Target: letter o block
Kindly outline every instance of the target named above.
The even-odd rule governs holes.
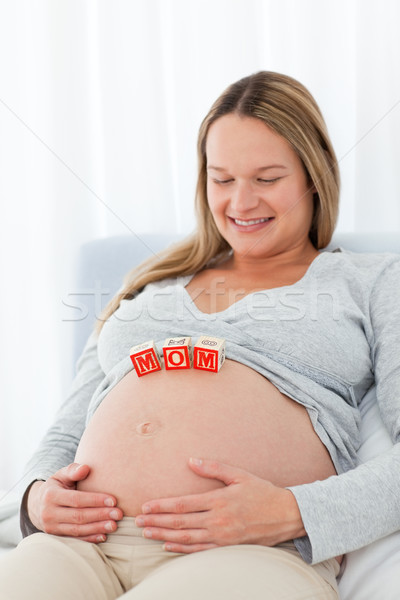
[[[193,368],[198,369],[214,372],[218,372],[225,360],[225,339],[206,336],[201,336],[194,347]]]
[[[153,340],[150,340],[139,345],[132,347],[130,351],[130,357],[134,366],[136,373],[140,377],[153,372],[161,370],[161,361]]]
[[[163,348],[164,364],[166,370],[190,369],[192,361],[192,354],[191,337],[185,337],[181,338],[166,338]]]

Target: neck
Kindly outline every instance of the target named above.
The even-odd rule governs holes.
[[[258,257],[246,255],[240,255],[234,252],[231,257],[227,262],[226,266],[234,271],[248,274],[251,273],[265,273],[266,270],[271,270],[277,268],[281,268],[290,266],[309,265],[319,253],[309,241],[308,243],[291,248],[277,253]]]

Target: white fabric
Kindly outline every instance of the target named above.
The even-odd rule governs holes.
[[[346,567],[340,581],[339,586],[342,600],[397,600],[399,596],[400,582],[400,532],[397,532],[364,548],[348,554],[346,558]],[[366,461],[390,448],[392,444],[380,417],[379,411],[376,401],[374,387],[366,395],[362,402],[361,407],[362,418],[361,433],[362,444],[358,453],[362,461]]]
[[[8,493],[4,490],[0,490],[0,553],[16,545],[22,538],[19,526],[19,516],[18,511],[20,502],[18,497],[12,493]]]

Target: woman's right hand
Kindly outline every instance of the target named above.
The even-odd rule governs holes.
[[[73,463],[58,471],[46,481],[37,481],[32,484],[27,499],[27,509],[29,517],[36,528],[47,533],[62,536],[70,536],[94,543],[105,542],[107,534],[117,529],[117,521],[123,517],[123,513],[116,505],[116,498],[108,494],[80,491],[76,489],[76,483],[86,478],[90,471],[90,466]]]

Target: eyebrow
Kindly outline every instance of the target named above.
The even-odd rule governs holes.
[[[277,164],[273,164],[273,165],[264,166],[257,169],[256,168],[256,172],[266,171],[267,170],[276,168],[280,169],[284,169],[288,168],[286,166]],[[221,167],[210,165],[208,167],[207,165],[207,170],[210,169],[217,171],[222,171],[226,172],[230,170],[222,167]]]

